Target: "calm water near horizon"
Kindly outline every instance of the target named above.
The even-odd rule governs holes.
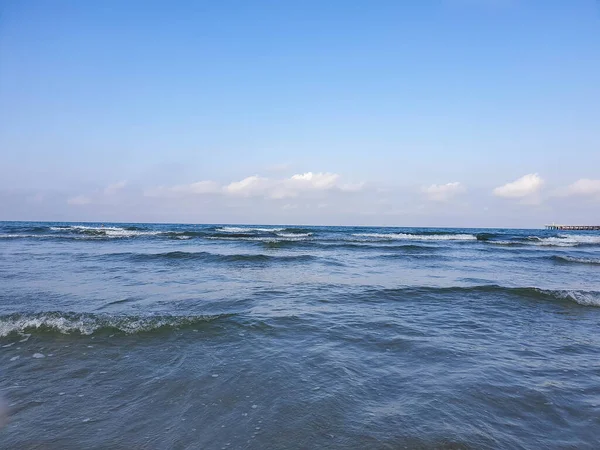
[[[199,449],[454,448],[477,449],[600,448],[600,233],[535,230],[144,224],[0,222],[0,393],[10,407],[10,421],[0,432],[1,449]]]

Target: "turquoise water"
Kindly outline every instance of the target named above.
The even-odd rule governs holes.
[[[600,448],[600,233],[515,230],[148,224],[99,224],[0,222],[0,390],[9,408],[9,422],[0,432],[0,448],[290,448]]]

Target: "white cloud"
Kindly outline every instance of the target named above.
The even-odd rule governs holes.
[[[459,182],[452,182],[440,185],[434,184],[424,188],[422,190],[427,196],[430,200],[435,201],[444,202],[449,200],[455,196],[466,191],[466,188]]]
[[[265,191],[270,183],[268,179],[255,175],[247,177],[241,181],[233,182],[224,187],[223,190],[227,193],[232,195],[247,196],[252,196],[260,194]]]
[[[494,196],[509,198],[522,198],[537,193],[542,186],[544,182],[542,178],[536,173],[528,174],[514,181],[494,189],[493,192]]]
[[[108,186],[104,189],[104,194],[107,195],[113,195],[126,186],[127,182],[125,181],[119,181],[119,182],[112,184]]]
[[[335,189],[348,192],[355,192],[360,190],[364,187],[364,183],[340,183],[339,181],[341,177],[340,174],[319,172],[321,173],[306,172],[308,173],[294,175],[283,183],[288,190],[296,195],[302,191],[307,191],[311,190],[316,191],[323,191]]]
[[[86,205],[91,203],[91,199],[89,197],[82,195],[81,195],[67,199],[67,203],[71,205]]]
[[[163,186],[147,189],[144,194],[149,197],[169,197],[194,194],[219,194],[242,197],[259,197],[275,199],[293,198],[309,192],[323,192],[333,190],[348,192],[355,192],[360,190],[364,187],[364,183],[340,183],[340,175],[327,172],[307,172],[302,174],[297,174],[287,178],[272,179],[255,175],[247,177],[239,181],[235,181],[225,185],[220,185],[213,181],[201,181],[185,185],[179,185],[168,187]]]
[[[204,194],[215,193],[220,190],[219,184],[213,181],[206,180],[193,183],[186,185],[180,185],[172,187],[171,190],[174,192],[181,192],[193,194]]]
[[[181,185],[177,185],[169,187],[161,186],[147,189],[143,192],[146,197],[175,197],[185,195],[196,195],[220,193],[221,189],[220,185],[216,182],[206,180],[208,181],[201,181],[189,184]]]
[[[307,173],[293,175],[290,180],[293,182],[297,182],[309,187],[317,189],[329,189],[335,185],[340,176],[338,174],[330,173],[319,173],[305,172]]]
[[[565,195],[578,195],[587,196],[596,195],[600,195],[600,180],[584,179],[580,179],[570,185],[566,188]]]
[[[333,173],[326,173],[320,172],[318,173],[308,172],[301,174],[296,174],[287,179],[279,180],[274,180],[269,193],[270,197],[276,199],[295,197],[307,192],[324,191],[335,189],[346,191],[359,190],[363,184],[357,185],[339,184],[340,175]]]

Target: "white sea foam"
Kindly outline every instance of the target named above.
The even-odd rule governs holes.
[[[23,335],[25,330],[45,328],[54,330],[64,334],[77,333],[89,335],[102,328],[113,328],[129,334],[157,329],[163,327],[175,327],[198,322],[205,322],[218,318],[219,316],[144,316],[140,317],[128,316],[117,316],[96,314],[48,312],[30,315],[15,315],[0,317],[0,337],[4,337],[14,333],[19,333]],[[32,335],[26,334],[27,338]]]
[[[565,300],[569,300],[574,301],[579,304],[587,306],[600,306],[600,293],[594,292],[590,292],[571,290],[566,291],[552,291],[552,294],[557,297]]]
[[[300,238],[309,237],[313,234],[311,233],[276,233],[277,236],[287,238]]]
[[[234,235],[230,236],[207,236],[206,239],[213,240],[236,241],[261,242],[269,243],[286,242],[292,242],[303,241],[307,240],[308,236],[304,236],[296,234],[291,234],[288,236],[283,236],[279,234],[271,237],[263,236],[250,236],[238,237]]]
[[[224,227],[216,229],[217,232],[234,233],[246,233],[258,231],[259,232],[277,232],[282,231],[286,228],[268,228],[246,227]]]
[[[476,236],[469,234],[419,234],[397,233],[356,233],[351,236],[362,238],[387,239],[390,240],[409,240],[432,241],[438,241],[436,240],[445,241],[451,240],[470,241],[477,240]]]
[[[85,234],[88,233],[93,236],[97,236],[113,238],[123,238],[139,236],[150,236],[164,234],[164,231],[151,230],[133,230],[120,227],[108,226],[109,227],[94,226],[72,225],[74,226],[62,227],[51,227],[49,230],[61,232],[77,232]]]
[[[575,263],[587,264],[600,265],[600,259],[590,258],[579,257],[563,256],[556,256],[556,259]]]
[[[593,245],[600,244],[600,236],[588,235],[566,235],[564,234],[553,237],[542,238],[535,236],[530,236],[528,239],[535,245],[544,246],[548,246],[571,247],[581,245]]]
[[[500,240],[494,241],[490,240],[485,242],[496,245],[512,246],[519,245],[524,245],[524,243],[523,242],[513,241]]]

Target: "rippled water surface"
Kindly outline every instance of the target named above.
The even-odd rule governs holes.
[[[97,224],[0,222],[0,391],[9,410],[9,422],[0,432],[0,448],[302,449],[311,448],[600,448],[600,233],[512,230],[210,225]]]

